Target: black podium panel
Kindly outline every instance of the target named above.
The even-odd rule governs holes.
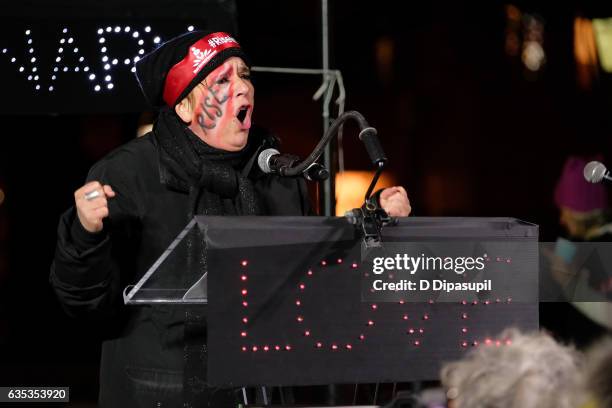
[[[538,328],[538,303],[519,303],[509,299],[485,299],[440,303],[434,300],[420,303],[404,302],[362,302],[361,241],[344,219],[319,218],[251,217],[234,218],[206,217],[197,220],[206,238],[208,271],[208,307],[209,383],[221,386],[256,385],[298,385],[367,382],[388,382],[437,379],[442,362],[459,358],[474,347],[503,347],[507,340],[494,337],[507,327],[512,326],[527,330]],[[399,226],[386,228],[383,238],[388,242],[453,239],[522,240],[537,245],[537,227],[511,219],[449,219],[409,218],[401,220]]]

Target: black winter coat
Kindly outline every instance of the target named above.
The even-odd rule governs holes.
[[[165,399],[160,394],[174,395],[165,406],[182,406],[179,396],[183,381],[183,326],[184,310],[179,306],[124,306],[121,293],[127,285],[135,283],[163,252],[189,221],[188,193],[177,186],[160,160],[165,153],[159,146],[154,131],[119,148],[92,167],[87,179],[111,185],[117,196],[109,200],[110,216],[106,219],[103,233],[89,234],[79,223],[74,206],[60,218],[56,254],[51,269],[50,281],[65,310],[71,315],[84,318],[104,328],[105,339],[102,345],[99,404],[103,407],[124,407],[157,406],[156,401]],[[259,174],[252,180],[263,215],[307,215],[310,211],[305,184],[300,180]]]

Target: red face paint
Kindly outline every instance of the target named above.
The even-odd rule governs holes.
[[[243,60],[237,57],[232,57],[227,60],[208,75],[205,80],[192,91],[195,103],[189,128],[204,141],[211,146],[228,151],[237,151],[243,148],[246,144],[251,123],[251,119],[254,103],[254,88],[250,80],[250,72]]]

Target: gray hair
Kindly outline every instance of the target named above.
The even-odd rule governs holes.
[[[456,408],[573,408],[580,404],[583,395],[580,391],[580,374],[582,366],[582,359],[580,354],[572,348],[559,344],[548,335],[543,333],[523,334],[517,329],[507,329],[500,334],[501,346],[494,342],[490,345],[481,344],[463,359],[445,365],[441,372],[441,380]]]

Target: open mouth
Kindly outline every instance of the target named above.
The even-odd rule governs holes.
[[[244,106],[242,107],[241,107],[237,115],[237,119],[242,123],[243,123],[245,119],[248,112],[248,106]]]

